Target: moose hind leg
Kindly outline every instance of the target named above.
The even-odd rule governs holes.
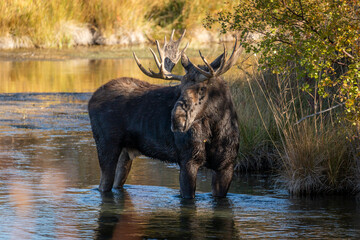
[[[102,192],[106,192],[111,191],[114,182],[115,174],[116,167],[119,156],[121,152],[121,147],[117,146],[113,144],[109,144],[105,147],[97,146],[98,148],[98,152],[99,162],[101,170],[101,177],[100,181],[99,190]]]
[[[137,156],[141,154],[136,151],[136,150],[124,148],[123,149],[118,160],[117,166],[116,169],[115,178],[113,187],[116,188],[122,188],[127,178],[131,168],[132,162],[132,160]]]
[[[215,197],[226,197],[233,175],[233,164],[229,164],[226,168],[220,170],[214,171],[216,170],[213,171],[212,180],[212,195]]]

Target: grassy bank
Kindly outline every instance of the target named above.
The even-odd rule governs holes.
[[[336,106],[336,103],[299,90],[301,82],[293,73],[280,75],[253,72],[243,77],[233,81],[231,87],[239,118],[240,138],[240,146],[237,169],[241,171],[260,171],[269,170],[275,172],[279,177],[291,194],[300,195],[308,195],[330,193],[353,194],[360,191],[359,130],[354,126],[340,119],[343,112],[340,106],[320,114],[318,113]]]
[[[104,45],[142,43],[151,39],[157,39],[168,33],[172,28],[179,29],[188,29],[188,37],[200,41],[219,40],[215,29],[213,33],[206,31],[202,28],[202,21],[208,13],[214,13],[224,8],[224,3],[207,0],[203,1],[197,0],[121,0],[109,0],[105,1],[99,0],[51,0],[47,1],[37,0],[2,0],[0,4],[0,48],[39,47],[69,47],[79,45],[104,44]],[[230,5],[234,5],[240,1],[233,1]]]

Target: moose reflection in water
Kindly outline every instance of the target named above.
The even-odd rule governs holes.
[[[133,158],[139,154],[169,162],[179,163],[180,168],[180,190],[182,198],[195,198],[196,178],[199,167],[204,166],[212,170],[212,195],[218,197],[226,197],[233,175],[234,160],[237,155],[239,140],[237,117],[228,84],[219,77],[229,70],[235,63],[242,51],[236,39],[231,57],[227,58],[227,52],[225,46],[223,53],[210,64],[200,55],[204,62],[205,66],[197,66],[191,63],[185,52],[187,46],[179,52],[179,45],[185,33],[176,41],[173,40],[174,30],[168,43],[166,40],[162,49],[156,40],[160,61],[150,48],[160,72],[156,73],[143,67],[134,53],[135,60],[142,72],[151,77],[169,80],[180,80],[181,84],[174,86],[162,86],[150,84],[133,78],[121,78],[110,81],[95,91],[88,104],[88,109],[94,138],[96,143],[101,172],[101,177],[99,190],[103,192],[111,191],[112,188],[122,188],[130,170]],[[182,76],[171,74],[172,70],[180,59],[186,74]]]
[[[201,239],[205,236],[210,236],[216,239],[233,239],[237,237],[239,232],[235,225],[232,202],[227,198],[213,198],[206,211],[197,205],[202,204],[193,199],[176,199],[177,208],[165,208],[166,204],[161,208],[154,212],[139,211],[145,206],[135,206],[141,203],[132,198],[126,188],[121,191],[107,192],[101,194],[102,198],[102,202],[97,221],[98,225],[95,239]],[[162,230],[152,227],[150,226],[162,226]],[[124,209],[130,210],[132,211],[124,211]]]

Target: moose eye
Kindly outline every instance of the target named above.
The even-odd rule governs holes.
[[[199,94],[204,94],[206,91],[206,87],[201,87],[199,92],[201,93]]]

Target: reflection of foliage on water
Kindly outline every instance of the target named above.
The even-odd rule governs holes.
[[[1,163],[9,166],[11,168],[15,166],[20,169],[29,169],[36,172],[41,172],[45,169],[63,169],[55,172],[65,172],[68,174],[67,178],[72,179],[77,182],[82,178],[86,178],[84,170],[92,166],[91,169],[95,169],[94,176],[98,175],[96,159],[93,159],[90,153],[95,151],[89,124],[86,107],[86,103],[89,96],[88,94],[0,94],[1,105],[0,110],[1,115],[0,119],[1,123],[0,129],[3,135],[0,138],[0,148],[5,158]]]
[[[34,229],[38,232],[47,232],[53,238],[79,237],[80,233],[78,223],[80,216],[70,207],[76,204],[73,197],[69,197],[67,192],[70,186],[87,186],[92,182],[97,182],[99,177],[97,163],[91,156],[95,155],[89,132],[85,133],[54,131],[25,130],[14,130],[13,134],[7,133],[0,136],[0,177],[1,213],[6,215],[7,222],[0,224],[7,229],[2,231],[2,237],[9,236],[18,239],[29,239],[34,238]]]
[[[57,131],[52,131],[47,134],[36,132],[32,133],[18,134],[11,136],[4,136],[0,138],[0,149],[2,153],[0,157],[2,166],[10,171],[14,168],[23,171],[29,171],[33,174],[37,173],[43,175],[48,171],[56,173],[66,173],[65,179],[70,179],[74,183],[83,183],[89,180],[96,185],[99,176],[97,160],[92,157],[95,152],[94,146],[89,132],[85,133],[69,132],[67,134]]]
[[[125,77],[131,77],[140,79],[155,84],[169,84],[169,81],[151,78],[143,74],[138,68],[132,56],[132,51],[136,52],[142,60],[145,68],[157,69],[155,63],[152,59],[151,51],[144,51],[145,47],[141,46],[139,47],[107,49],[109,48],[97,48],[79,49],[78,51],[70,50],[59,51],[53,50],[34,50],[30,52],[24,50],[12,53],[10,52],[0,52],[0,58],[7,61],[0,61],[0,93],[39,92],[94,92],[98,87],[114,78]],[[217,44],[211,48],[205,45],[199,46],[206,57],[215,56],[222,51],[221,45]],[[198,54],[198,49],[188,49],[188,54],[196,63],[201,61]],[[172,70],[176,74],[183,74],[183,69],[180,63]]]
[[[104,60],[86,60],[54,61],[19,61],[8,63],[1,63],[0,77],[0,92],[4,92],[8,93],[15,92],[92,92],[98,87],[111,79],[123,76],[146,79],[135,64],[132,59]],[[145,61],[146,66],[149,62]]]

